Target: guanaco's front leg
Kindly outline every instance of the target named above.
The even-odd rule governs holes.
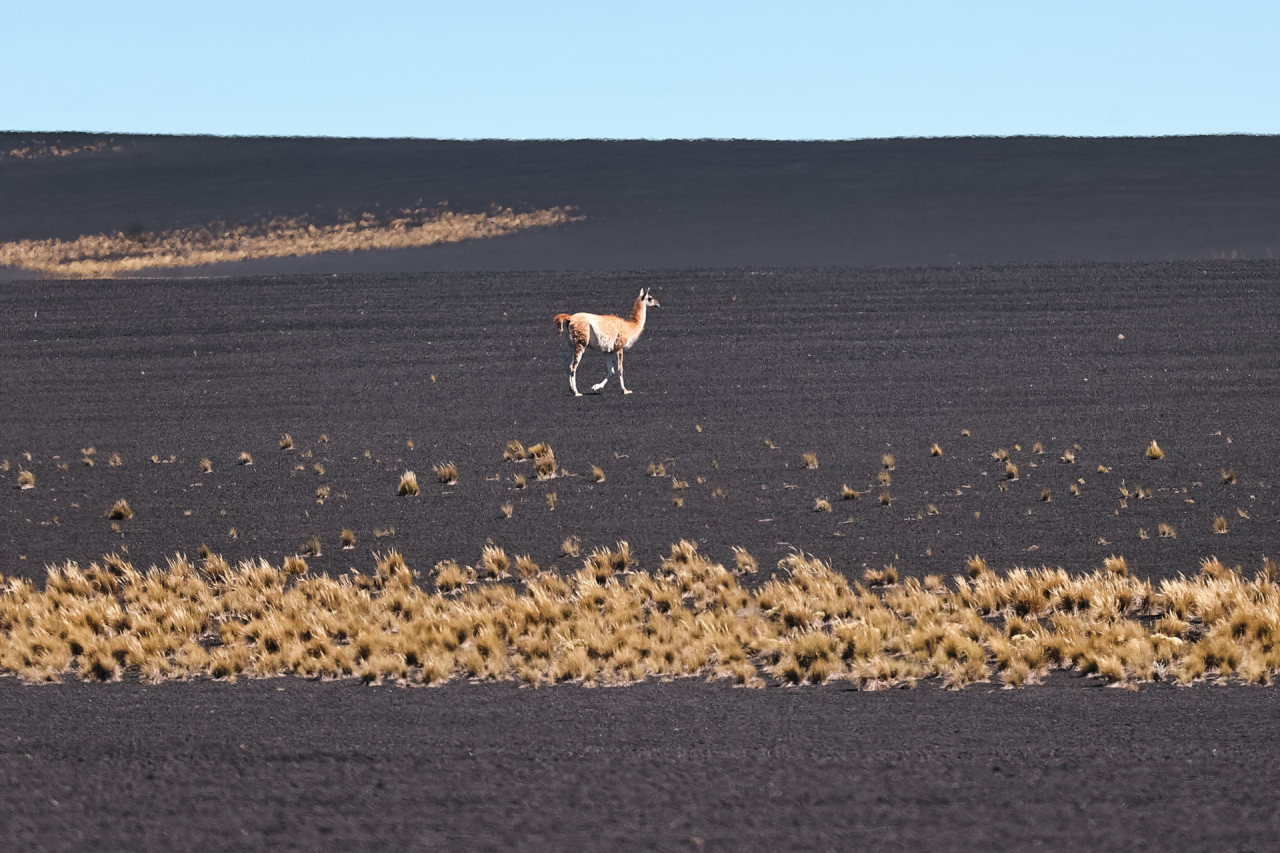
[[[577,387],[576,382],[576,372],[586,348],[585,346],[575,343],[569,366],[569,378],[571,390],[576,398],[582,396]]]
[[[632,392],[625,387],[625,381],[623,371],[624,348],[619,347],[616,353],[616,367],[619,378],[620,385],[624,394],[631,394]]]

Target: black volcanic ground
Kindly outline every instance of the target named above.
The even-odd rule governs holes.
[[[437,249],[293,259],[194,271],[219,277],[51,283],[12,273],[0,285],[0,460],[0,573],[41,578],[46,564],[123,549],[143,564],[207,544],[229,557],[282,557],[316,535],[328,546],[312,570],[369,569],[370,551],[396,547],[423,572],[444,556],[473,561],[487,540],[565,567],[559,542],[575,534],[588,546],[628,539],[651,569],[674,540],[692,538],[719,560],[742,544],[767,566],[795,547],[829,558],[851,578],[892,561],[905,575],[956,574],[975,552],[999,568],[1048,564],[1088,572],[1117,552],[1144,578],[1192,573],[1209,553],[1252,571],[1277,548],[1277,363],[1280,140],[1248,137],[1147,140],[906,140],[856,143],[471,143],[118,137],[121,150],[47,161],[0,160],[0,240],[233,219],[449,202],[454,210],[574,205],[587,217],[580,225]],[[0,685],[0,835],[10,849],[335,848],[1091,848],[1260,849],[1275,832],[1274,691],[1213,685],[1116,691],[1071,674],[1036,688],[856,692],[843,685],[758,692],[687,682],[604,690],[456,684],[428,691],[287,680],[250,683]],[[642,286],[663,302],[626,364],[632,394],[570,395],[550,317],[560,311],[624,312]],[[501,451],[508,439],[549,442],[572,475],[517,491]],[[891,507],[879,506],[875,481],[883,452],[895,455]],[[118,534],[103,513],[119,497],[137,512]],[[416,500],[393,493],[406,467],[424,481]],[[458,485],[436,484],[432,465],[456,461]],[[997,448],[1009,449],[1020,478],[1005,484]],[[36,473],[36,489],[15,489],[18,466]],[[338,550],[340,529],[357,531],[357,550]],[[860,502],[838,500],[844,483],[866,492]],[[1152,438],[1167,452],[1159,463],[1143,457]],[[587,356],[586,378],[603,371],[603,358]],[[1121,486],[1152,492],[1121,504]]]

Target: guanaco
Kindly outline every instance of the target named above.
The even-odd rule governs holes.
[[[647,307],[660,307],[659,303],[646,289],[642,289],[635,301],[630,321],[616,315],[600,315],[582,312],[573,314],[561,313],[553,317],[556,327],[561,336],[568,329],[567,343],[571,349],[568,358],[570,388],[576,396],[582,396],[577,387],[576,372],[583,355],[588,348],[605,353],[613,353],[615,357],[608,365],[608,374],[600,382],[592,386],[593,391],[601,391],[616,371],[624,395],[633,393],[625,387],[623,371],[624,352],[638,340],[645,326]]]

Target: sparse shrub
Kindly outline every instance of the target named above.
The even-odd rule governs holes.
[[[201,473],[211,473],[213,470],[213,463],[208,457],[201,459],[199,464]]]
[[[1018,466],[1011,461],[1007,461],[1005,465],[1004,473],[1006,480],[1015,480],[1019,479],[1019,471]]]
[[[603,469],[596,465],[592,465],[592,473],[593,477],[597,483],[601,483],[605,481],[606,477]]]
[[[20,469],[17,480],[20,489],[25,490],[34,489],[36,481],[34,474],[30,471],[25,469]]]
[[[416,496],[420,494],[420,489],[415,472],[411,470],[406,470],[401,476],[397,491],[400,496]]]
[[[826,512],[828,513],[832,511],[832,506],[828,500],[820,497],[815,499],[813,509],[817,512]]]
[[[354,549],[356,541],[356,535],[352,529],[343,529],[341,533],[341,539],[343,550],[349,550]]]
[[[557,499],[557,492],[548,492],[545,496],[545,501],[548,511],[553,511],[556,509]]]
[[[1043,455],[1044,451],[1043,444],[1038,441],[1033,443],[1032,449],[1032,453],[1036,455]]]
[[[110,518],[116,520],[125,520],[132,519],[134,514],[126,500],[122,499],[116,501],[106,514]]]
[[[253,464],[253,459],[251,454],[247,451],[243,451],[239,454],[238,461],[241,466],[249,466]]]
[[[503,454],[503,459],[509,461],[522,461],[532,456],[518,439],[511,439],[507,444]]]
[[[842,500],[859,500],[861,496],[860,492],[845,484],[842,486],[841,497]]]
[[[108,462],[109,467],[119,467],[123,466],[123,459],[119,453],[113,453]]]
[[[652,477],[666,477],[665,465],[660,463],[656,464],[654,462],[650,462],[648,468],[648,474]]]
[[[1166,523],[1160,523],[1158,527],[1158,533],[1161,538],[1176,538],[1177,534],[1175,528]]]
[[[887,471],[895,470],[896,462],[894,455],[890,453],[884,453],[881,460],[883,469]]]
[[[291,451],[294,447],[294,441],[290,434],[287,433],[282,435],[279,441],[279,446],[282,451]]]
[[[1065,464],[1075,464],[1075,454],[1073,450],[1067,449],[1059,458],[1060,463]]]
[[[939,457],[943,456],[943,451],[940,445],[936,442],[931,445],[930,452],[931,457]]]
[[[892,478],[890,472],[887,470],[881,470],[877,476],[877,484],[882,487],[887,487],[891,485]]]
[[[892,505],[892,497],[890,492],[886,490],[881,492],[879,495],[879,503],[883,506],[888,507]]]
[[[1213,526],[1213,530],[1215,534],[1226,534],[1228,531],[1228,526],[1226,518],[1223,516],[1216,516]]]
[[[458,471],[455,463],[449,462],[434,466],[434,471],[437,477],[438,481],[446,485],[456,485],[458,478]]]
[[[300,555],[291,555],[285,559],[282,569],[286,575],[295,576],[303,574],[308,570],[308,564],[304,557]]]
[[[322,556],[322,544],[318,537],[312,536],[303,545],[301,552],[304,556],[317,557]]]
[[[514,504],[507,502],[500,507],[500,511],[503,518],[511,518],[514,510]]]
[[[804,452],[802,455],[802,460],[803,464],[806,469],[818,469],[818,461],[816,453],[812,452]]]
[[[561,553],[563,556],[577,558],[580,554],[581,542],[577,536],[572,536],[564,539],[561,544]]]
[[[524,475],[516,474],[513,481],[515,488],[520,489],[525,488],[527,483],[526,479]]]
[[[1146,458],[1153,461],[1163,459],[1164,455],[1164,451],[1160,448],[1155,440],[1152,440],[1146,451]]]

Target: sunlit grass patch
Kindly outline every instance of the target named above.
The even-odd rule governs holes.
[[[502,236],[529,229],[579,222],[581,218],[568,208],[555,207],[523,213],[500,207],[481,213],[455,213],[444,208],[408,208],[388,217],[366,213],[330,224],[317,224],[304,217],[273,217],[246,224],[216,222],[159,232],[137,231],[86,235],[73,239],[28,239],[0,243],[0,265],[77,278],[99,278],[151,269],[194,266],[256,259],[314,255],[322,253],[409,248]]]

